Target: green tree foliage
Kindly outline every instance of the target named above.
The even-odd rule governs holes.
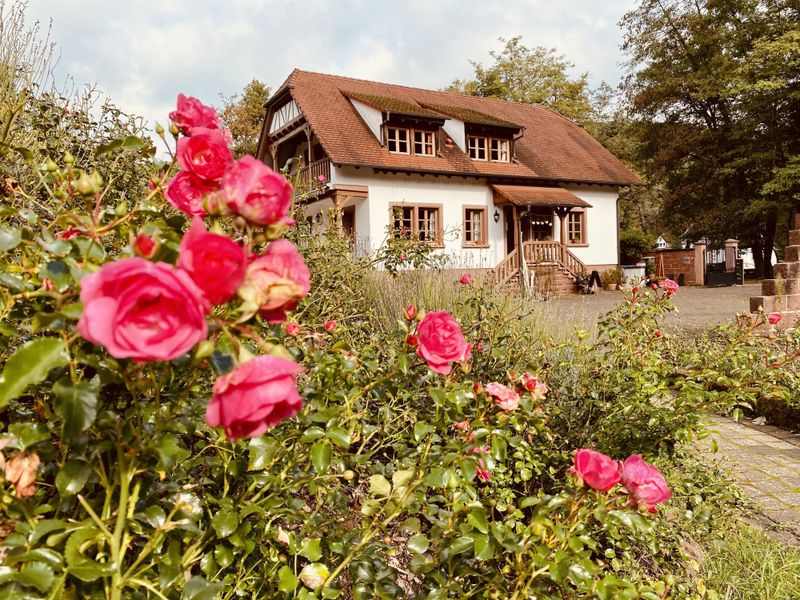
[[[255,155],[257,148],[264,115],[264,106],[270,95],[270,88],[258,79],[254,79],[244,87],[241,95],[237,94],[227,98],[223,96],[223,105],[220,110],[220,116],[225,127],[231,131],[233,138],[232,151],[237,158],[246,155]]]
[[[549,107],[566,116],[579,122],[587,120],[591,113],[588,89],[588,73],[583,73],[573,80],[567,72],[575,66],[554,50],[542,47],[526,47],[519,35],[508,40],[500,38],[505,47],[500,52],[490,51],[494,63],[488,67],[476,61],[470,61],[475,71],[474,80],[455,80],[448,86],[447,91],[526,103],[534,103]]]
[[[770,275],[769,255],[776,240],[779,222],[785,222],[797,193],[798,172],[792,159],[800,150],[797,133],[800,122],[800,80],[798,75],[800,16],[797,3],[789,0],[728,0],[697,2],[686,0],[646,0],[622,19],[625,34],[623,48],[628,54],[632,72],[625,83],[630,109],[637,118],[640,144],[638,160],[645,172],[664,186],[664,213],[668,215],[674,232],[688,230],[693,237],[709,236],[713,241],[735,236],[753,248],[757,263]]]

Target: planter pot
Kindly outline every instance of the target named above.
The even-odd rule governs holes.
[[[605,285],[606,292],[607,291],[616,291],[618,286],[617,284],[609,284],[611,283]]]

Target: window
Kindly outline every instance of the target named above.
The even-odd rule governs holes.
[[[392,127],[387,127],[387,143],[389,152],[394,153],[409,154],[409,131],[410,130]]]
[[[432,243],[436,245],[442,245],[441,232],[441,206],[435,205],[404,205],[391,206],[392,228],[393,236],[398,238],[415,239]]]
[[[484,207],[464,207],[464,231],[463,246],[479,246],[484,247],[488,245],[487,230],[487,209]]]
[[[434,156],[435,136],[434,132],[430,131],[391,127],[387,127],[387,146],[390,153],[403,154],[412,154],[424,156]]]
[[[481,137],[468,136],[468,145],[469,155],[471,159],[484,161],[487,160],[487,138]]]
[[[510,141],[506,139],[490,138],[484,137],[468,136],[468,151],[470,158],[474,160],[498,162],[510,162]]]
[[[509,162],[509,141],[507,140],[493,138],[490,141],[491,152],[490,157],[492,162]]]
[[[413,130],[414,147],[413,150],[415,155],[434,156],[433,146],[434,148],[434,132]]]
[[[571,244],[586,244],[585,212],[581,210],[582,211],[572,211],[567,214],[567,241]]]

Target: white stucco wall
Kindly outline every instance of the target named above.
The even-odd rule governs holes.
[[[354,99],[348,98],[366,124],[379,141],[382,143],[381,134],[382,115],[381,111]]]
[[[618,224],[617,205],[618,191],[613,188],[587,187],[568,187],[569,191],[593,206],[586,210],[586,225],[588,237],[588,247],[570,247],[571,252],[586,265],[607,265],[618,264]],[[560,230],[560,224],[556,223],[557,235]]]
[[[443,128],[447,134],[451,137],[459,148],[465,153],[467,153],[465,127],[464,122],[453,118],[449,118],[445,122]]]
[[[492,189],[485,181],[466,178],[395,174],[375,174],[370,169],[338,168],[332,167],[331,180],[332,185],[349,185],[368,186],[368,199],[352,199],[347,204],[355,207],[356,244],[360,252],[375,253],[385,241],[390,220],[390,206],[394,204],[436,204],[442,207],[442,224],[444,231],[444,248],[435,251],[448,257],[446,266],[453,268],[494,268],[506,255],[506,239],[503,209],[494,206]],[[584,186],[567,189],[593,206],[586,210],[588,247],[571,246],[570,250],[586,265],[607,265],[618,264],[617,190],[608,188]],[[462,248],[463,224],[463,208],[465,206],[487,206],[489,248]],[[313,216],[322,211],[324,222],[328,217],[332,204],[329,199],[309,205],[306,212]],[[555,240],[559,239],[560,225],[556,216],[554,223]],[[493,217],[496,208],[500,216],[499,222],[495,224]]]

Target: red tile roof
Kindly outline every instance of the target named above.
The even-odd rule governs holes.
[[[517,178],[530,180],[599,183],[621,185],[641,185],[642,181],[580,126],[552,110],[541,106],[402,86],[295,70],[272,98],[278,97],[287,87],[334,165],[362,166],[388,170],[412,171],[471,176]],[[383,147],[358,114],[347,95],[387,99],[393,99],[398,105],[418,107],[418,111],[449,107],[451,114],[472,115],[479,114],[499,122],[520,125],[525,132],[515,143],[515,162],[505,163],[472,161],[457,145],[442,143],[437,157],[391,154]],[[448,136],[440,129],[443,143]]]
[[[506,202],[520,206],[574,207],[591,208],[590,204],[565,189],[558,187],[545,187],[514,185],[491,185],[492,189]],[[504,204],[496,200],[496,204]]]

